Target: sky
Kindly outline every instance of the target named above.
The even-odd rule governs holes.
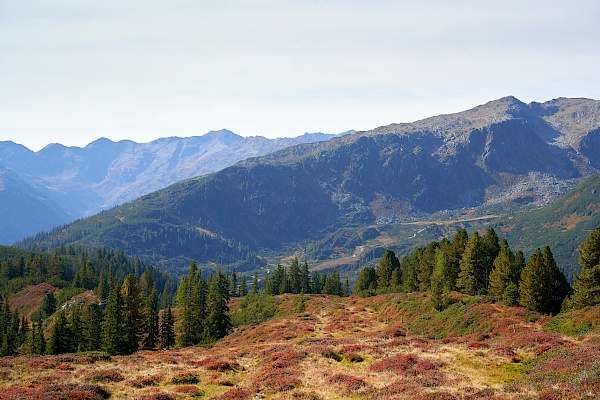
[[[243,136],[290,137],[309,132],[339,133],[349,130],[367,130],[392,123],[410,122],[431,116],[461,111],[510,94],[525,102],[550,100],[559,97],[584,97],[600,99],[600,2],[596,0],[477,0],[348,0],[244,1],[222,0],[84,0],[0,0],[0,141],[10,140],[37,151],[52,142],[81,147],[99,138],[145,142],[167,136],[194,136],[225,128]]]

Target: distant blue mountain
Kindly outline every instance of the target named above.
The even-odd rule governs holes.
[[[214,172],[247,158],[261,156],[293,145],[323,141],[339,135],[317,133],[291,138],[270,139],[262,137],[251,137],[245,138],[227,130],[210,131],[205,135],[185,138],[175,137],[162,138],[148,143],[138,143],[127,140],[115,142],[105,138],[98,139],[84,147],[68,147],[61,144],[51,144],[36,153],[23,146],[9,141],[0,142],[0,166],[4,167],[0,176],[4,183],[4,190],[0,191],[1,210],[3,223],[0,227],[0,243],[9,244],[24,237],[126,202],[185,179]]]

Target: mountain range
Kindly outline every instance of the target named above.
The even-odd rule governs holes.
[[[474,210],[492,210],[500,214],[548,204],[574,187],[583,179],[600,171],[600,102],[595,100],[561,98],[546,102],[526,104],[513,97],[505,97],[460,113],[438,116],[408,124],[394,124],[318,142],[297,145],[260,157],[248,159],[220,171],[180,182],[131,202],[21,242],[21,246],[53,247],[63,242],[115,248],[171,269],[179,269],[194,259],[204,265],[233,265],[245,271],[265,266],[270,256],[311,251],[312,262],[325,262],[346,252],[346,256],[365,260],[372,254],[364,250],[368,241],[377,238],[382,244],[402,242],[388,227],[444,218]],[[327,248],[318,248],[318,242],[328,240]],[[416,224],[413,236],[424,229]]]
[[[0,229],[0,243],[8,244],[22,238],[132,200],[181,180],[218,171],[243,159],[263,155],[296,144],[327,140],[337,135],[317,133],[291,138],[268,139],[263,137],[242,137],[227,130],[210,131],[205,135],[185,138],[175,137],[162,138],[148,143],[138,143],[126,140],[114,142],[104,138],[97,140],[82,148],[51,144],[36,153],[11,141],[0,142],[0,180],[1,184],[0,199],[3,205],[0,215],[5,223]]]

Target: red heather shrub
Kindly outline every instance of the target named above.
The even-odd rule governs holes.
[[[189,371],[180,371],[175,374],[170,380],[171,385],[172,384],[196,384],[200,382],[200,380],[197,375],[196,373]]]
[[[196,365],[205,367],[206,369],[216,371],[222,372],[231,371],[236,369],[240,367],[238,363],[234,361],[219,360],[213,357],[208,357],[195,363]]]
[[[196,386],[192,385],[181,385],[183,386],[178,386],[172,389],[172,391],[179,394],[186,395],[192,397],[199,397],[204,395],[204,393],[201,389]]]
[[[205,383],[214,385],[225,386],[229,387],[234,385],[233,384],[229,377],[225,376],[220,373],[213,373],[206,376]]]
[[[0,389],[0,399],[47,400],[65,399],[72,400],[102,400],[110,397],[110,393],[100,386],[94,385],[81,385],[67,384],[65,385],[52,385],[41,388],[27,388],[15,386],[7,387]]]
[[[222,394],[217,397],[216,396],[216,400],[239,400],[250,399],[252,395],[252,393],[244,389],[237,388],[233,388]]]
[[[296,365],[309,354],[303,351],[297,352],[290,350],[286,350],[273,353],[270,357],[269,367],[274,368],[286,368],[291,367]]]
[[[358,352],[366,350],[364,345],[358,345],[354,344],[356,345],[347,345],[343,346],[339,352],[342,354],[345,354],[349,352]]]
[[[469,349],[485,349],[490,347],[487,343],[481,342],[470,342],[468,346]]]
[[[409,370],[416,366],[419,361],[419,357],[413,354],[408,354],[404,355],[397,355],[380,361],[370,366],[369,370],[373,372],[404,372]]]
[[[56,363],[47,359],[45,359],[40,357],[36,357],[38,358],[34,358],[27,362],[26,366],[29,368],[38,369],[52,369],[56,368]]]
[[[176,399],[173,395],[163,392],[152,392],[154,393],[149,393],[141,396],[138,400],[176,400]]]
[[[70,371],[74,370],[74,366],[73,368],[70,364],[64,362],[57,366],[56,365],[56,369],[59,370],[66,371]]]
[[[155,386],[162,380],[162,375],[158,374],[159,375],[155,375],[149,376],[150,375],[142,376],[138,376],[131,379],[126,382],[127,385],[136,388],[140,388],[150,386]]]
[[[339,388],[346,394],[351,394],[360,390],[367,387],[368,385],[365,381],[357,377],[341,373],[339,373],[329,378],[329,383],[334,384]]]
[[[298,377],[298,373],[289,369],[277,369],[265,368],[254,375],[252,380],[256,388],[260,390],[263,390],[268,393],[277,393],[293,389],[301,383],[301,381]]]
[[[100,383],[119,382],[125,379],[124,378],[120,371],[115,369],[110,369],[106,370],[91,371],[87,376],[87,380],[91,382]]]

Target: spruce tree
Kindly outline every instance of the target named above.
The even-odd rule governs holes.
[[[246,277],[245,275],[242,275],[240,279],[239,294],[240,297],[245,297],[248,293],[248,289]]]
[[[539,247],[531,256],[521,274],[520,293],[520,304],[534,311],[556,314],[560,309],[562,301],[568,293],[569,289],[566,279],[555,263],[550,248],[546,246],[543,254]]]
[[[112,355],[120,354],[124,353],[125,347],[124,319],[123,314],[123,301],[120,288],[116,285],[109,293],[107,304],[103,315],[104,317],[101,329],[101,349],[106,352]]]
[[[515,264],[514,256],[508,245],[507,241],[503,240],[500,251],[493,264],[493,268],[490,274],[489,286],[488,291],[489,295],[497,299],[502,299],[505,290],[508,284],[512,282],[513,271]]]
[[[152,349],[156,347],[159,341],[159,313],[158,296],[156,287],[153,287],[150,293],[145,300],[144,311],[145,318],[144,331],[144,337],[142,341],[142,346],[145,348]]]
[[[375,269],[371,267],[364,267],[360,272],[356,282],[354,288],[353,292],[356,294],[360,294],[362,292],[369,291],[373,291],[377,289],[377,275]]]
[[[251,294],[254,295],[259,293],[259,287],[258,278],[256,273],[254,273],[251,286]]]
[[[179,285],[176,297],[177,305],[179,312],[178,318],[179,320],[179,334],[177,335],[178,345],[182,347],[192,346],[197,343],[197,331],[200,323],[197,319],[197,313],[194,307],[194,295],[195,286],[189,277],[190,276],[183,276]]]
[[[229,295],[231,298],[238,297],[237,275],[235,268],[233,268],[230,276]]]
[[[386,288],[391,286],[393,275],[393,271],[398,268],[400,268],[400,264],[395,254],[392,250],[386,250],[380,260],[376,273],[378,278],[377,283],[377,288]]]
[[[305,261],[302,265],[300,269],[300,291],[305,294],[312,293],[310,274],[308,266],[308,263]]]
[[[86,306],[83,315],[83,339],[84,343],[83,350],[88,351],[96,351],[101,349],[101,343],[102,311],[97,303],[91,303]]]
[[[167,305],[167,307],[164,311],[160,319],[160,347],[164,349],[168,349],[172,348],[175,344],[176,339],[174,329],[174,317],[170,305]]]
[[[301,289],[300,272],[299,262],[297,257],[294,257],[290,265],[288,277],[289,285],[289,292],[296,294],[300,293]]]
[[[56,313],[54,324],[51,331],[51,335],[47,344],[47,353],[51,355],[66,353],[70,350],[70,342],[73,334],[69,329],[65,311],[61,309]]]
[[[436,253],[439,246],[438,242],[431,242],[423,251],[418,267],[417,272],[418,289],[421,291],[428,291],[430,287],[432,273],[437,262]]]
[[[143,304],[139,285],[135,276],[130,274],[125,277],[121,290],[121,294],[123,302],[123,306],[122,310],[123,316],[123,324],[124,344],[123,353],[130,354],[138,350],[144,323]]]
[[[475,295],[484,288],[485,280],[483,277],[483,258],[481,240],[478,232],[474,232],[469,238],[460,262],[460,270],[456,284],[458,289],[468,295]]]
[[[229,294],[226,276],[219,270],[216,276],[211,277],[209,284],[207,303],[208,314],[206,318],[205,331],[205,340],[210,343],[215,341],[227,335],[232,328],[231,318],[230,320],[228,303],[229,299]]]
[[[579,250],[578,260],[581,267],[581,272],[575,277],[575,281],[573,286],[574,290],[574,294],[572,298],[572,303],[575,308],[582,308],[590,306],[594,306],[600,304],[600,226],[593,231],[585,241],[580,245]]]
[[[489,227],[486,232],[481,241],[483,257],[482,264],[482,276],[483,280],[482,287],[485,292],[488,290],[490,274],[493,268],[493,264],[501,248],[498,236],[493,228]]]

